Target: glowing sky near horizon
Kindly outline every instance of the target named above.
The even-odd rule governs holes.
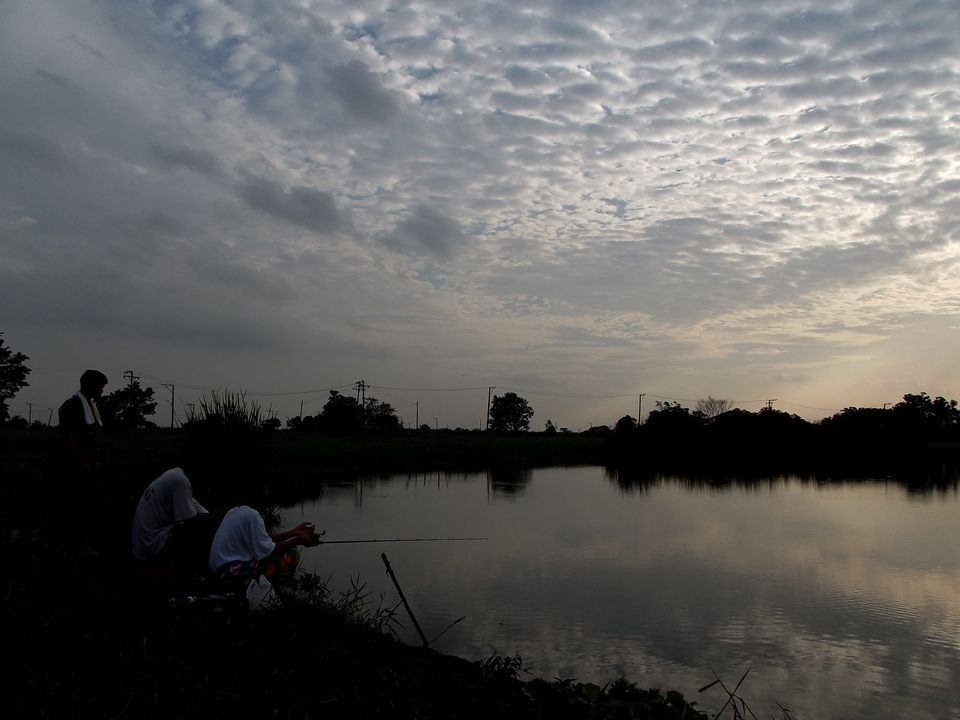
[[[960,207],[960,7],[954,0],[600,2],[387,2],[8,0],[0,6],[0,328],[8,345],[31,356],[31,384],[11,404],[20,415],[29,401],[43,417],[72,390],[83,367],[105,368],[115,389],[130,368],[168,400],[159,383],[176,384],[179,408],[208,387],[246,388],[284,417],[318,410],[327,394],[303,392],[365,380],[374,390],[406,419],[453,426],[477,427],[485,411],[487,391],[432,392],[428,389],[496,386],[519,390],[536,409],[535,429],[549,418],[574,429],[613,421],[661,398],[726,397],[751,410],[776,397],[775,407],[815,419],[849,405],[882,405],[912,391],[957,397]]]

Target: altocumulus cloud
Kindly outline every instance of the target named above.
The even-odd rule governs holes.
[[[261,178],[252,178],[238,183],[238,195],[251,207],[286,221],[319,233],[329,233],[340,229],[345,223],[331,194],[311,187],[296,187],[286,188],[279,183]]]
[[[952,0],[831,4],[801,0],[666,3],[430,0],[420,3],[268,0],[134,0],[124,3],[6,0],[0,37],[0,300],[9,342],[27,336],[31,356],[57,355],[64,326],[96,332],[100,346],[124,355],[123,335],[160,336],[184,357],[204,337],[231,346],[305,347],[303,356],[274,357],[291,380],[313,388],[340,370],[419,384],[496,384],[498,372],[563,384],[671,391],[774,397],[790,377],[808,377],[803,397],[812,406],[895,400],[903,378],[938,383],[918,341],[891,360],[876,354],[921,321],[926,327],[957,327],[960,148],[959,4]],[[323,347],[355,349],[349,357],[317,359]],[[862,395],[835,397],[854,386]]]
[[[393,233],[386,237],[385,243],[389,248],[404,252],[428,256],[443,260],[453,257],[464,245],[465,237],[460,227],[453,219],[425,205],[419,205],[412,210],[410,216],[399,222]]]

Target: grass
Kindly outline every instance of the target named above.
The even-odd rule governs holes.
[[[258,428],[269,415],[269,408],[266,415],[257,401],[248,401],[244,391],[233,392],[225,388],[222,392],[214,390],[200,397],[195,407],[191,407],[187,419],[187,423],[207,422],[227,429],[246,428]]]

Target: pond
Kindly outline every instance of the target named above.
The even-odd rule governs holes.
[[[706,709],[718,710],[723,698],[718,688],[697,694],[717,674],[731,686],[751,667],[740,693],[760,717],[780,716],[775,700],[790,708],[795,718],[960,718],[960,498],[955,485],[925,493],[912,492],[893,481],[820,483],[793,478],[714,485],[670,477],[635,484],[591,467],[543,469],[516,474],[439,474],[367,479],[327,487],[322,497],[284,510],[285,525],[309,520],[327,531],[326,539],[486,537],[477,541],[325,545],[305,551],[305,564],[344,590],[358,579],[389,607],[400,602],[379,555],[385,552],[427,638],[438,651],[472,659],[519,654],[532,675],[602,683],[623,676],[642,687],[677,689]],[[418,636],[400,607],[400,638],[415,645]]]

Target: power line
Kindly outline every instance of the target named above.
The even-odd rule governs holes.
[[[368,384],[367,387],[372,389],[381,390],[403,391],[410,392],[451,392],[472,391],[487,390],[489,386],[475,387],[441,388],[415,388],[395,387],[383,386]]]
[[[787,400],[780,400],[781,403],[789,406],[802,408],[804,409],[821,411],[832,412],[841,412],[841,409],[837,408],[828,408],[809,406],[797,403],[791,402]]]
[[[294,396],[314,394],[329,391],[355,387],[354,382],[340,385],[323,388],[296,391],[274,392],[275,393],[261,392],[245,392],[244,394],[250,397],[271,397]]]
[[[366,389],[382,391],[433,393],[490,391],[490,388],[535,396],[574,399],[610,399],[633,398],[639,395],[650,398],[675,402],[695,402],[695,399],[651,393],[628,392],[622,393],[586,393],[523,389],[503,386],[427,387],[406,387],[365,384]],[[331,391],[355,387],[355,383],[345,383],[334,386],[296,390],[285,390],[277,392],[243,392],[247,397],[293,397],[314,395]],[[779,400],[782,404],[803,409],[826,412],[839,412],[841,409],[810,406],[785,400]],[[57,372],[82,373],[84,369],[72,368],[33,367],[31,372]],[[217,389],[207,386],[202,386],[177,382],[177,386],[184,389],[200,392],[210,392]],[[739,405],[768,403],[768,399],[731,399],[731,403]],[[142,377],[156,382],[161,385],[174,385],[163,378],[147,373],[142,373]],[[107,368],[104,372],[123,374],[129,378],[128,371],[115,368]]]
[[[609,394],[568,393],[549,391],[535,391],[503,386],[494,386],[499,390],[503,390],[530,395],[535,395],[551,397],[588,399],[610,399],[630,397],[634,397],[639,393]],[[488,389],[486,387],[475,389]]]

